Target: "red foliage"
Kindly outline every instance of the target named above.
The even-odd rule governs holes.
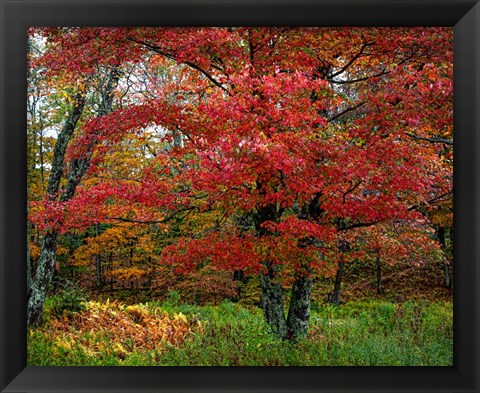
[[[136,97],[135,104],[126,105],[106,116],[85,121],[81,134],[68,151],[70,158],[80,157],[93,140],[97,146],[90,175],[102,170],[102,161],[106,151],[130,133],[141,134],[152,125],[163,127],[165,142],[172,143],[174,130],[183,134],[183,145],[157,152],[134,184],[119,179],[80,189],[75,197],[63,208],[47,201],[32,220],[49,226],[61,221],[66,229],[116,217],[146,221],[190,208],[200,211],[218,209],[231,219],[240,215],[253,215],[256,227],[241,231],[221,228],[200,238],[182,238],[164,249],[161,260],[187,270],[208,258],[216,268],[258,270],[265,259],[299,269],[306,263],[318,263],[318,250],[326,251],[335,237],[339,219],[348,223],[345,229],[394,220],[419,220],[419,215],[413,207],[428,203],[434,196],[451,189],[451,182],[444,181],[452,172],[444,165],[438,144],[422,143],[408,135],[452,137],[452,30],[444,28],[150,28],[49,28],[40,30],[50,46],[41,61],[50,73],[68,72],[85,76],[97,68],[154,61],[154,56],[168,59],[178,66],[179,77],[154,98]],[[300,245],[304,238],[318,239],[315,246]],[[169,90],[187,92],[169,96]],[[58,218],[62,213],[70,216],[68,220]]]

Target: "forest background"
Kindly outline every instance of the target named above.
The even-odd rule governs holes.
[[[453,56],[452,29],[444,28],[46,28],[30,30],[28,82],[28,231],[27,240],[29,359],[31,365],[187,364],[264,365],[452,365],[453,209],[453,137],[452,132]]]

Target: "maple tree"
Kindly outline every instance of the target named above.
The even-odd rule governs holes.
[[[266,321],[280,338],[291,339],[307,334],[313,275],[333,263],[344,263],[349,246],[349,231],[394,221],[413,222],[425,219],[417,207],[430,205],[437,196],[451,192],[451,166],[446,165],[436,142],[451,144],[452,112],[452,30],[445,28],[48,28],[36,30],[48,42],[45,54],[38,60],[51,76],[65,71],[79,80],[91,78],[100,67],[106,70],[130,69],[128,75],[117,70],[118,96],[110,95],[109,110],[86,116],[65,152],[70,162],[83,162],[84,181],[63,199],[47,198],[35,205],[30,219],[43,230],[62,233],[100,223],[127,222],[153,224],[170,232],[170,222],[181,221],[191,214],[216,214],[197,234],[182,232],[162,251],[158,261],[186,272],[207,261],[217,268],[260,275],[261,301]],[[111,153],[126,141],[133,140],[145,153],[114,166]],[[290,303],[285,317],[283,287],[291,284]]]

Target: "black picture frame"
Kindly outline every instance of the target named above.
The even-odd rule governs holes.
[[[480,50],[480,3],[470,0],[396,0],[392,1],[362,0],[313,1],[299,0],[176,0],[59,1],[55,0],[0,0],[1,50],[1,120],[0,147],[1,176],[0,277],[1,282],[0,353],[0,390],[4,392],[264,392],[479,392],[479,314],[479,212]],[[251,367],[210,368],[191,367],[26,367],[26,270],[25,266],[26,210],[26,29],[30,26],[242,26],[454,26],[454,135],[455,139],[454,202],[455,277],[454,304],[454,365],[450,367]]]

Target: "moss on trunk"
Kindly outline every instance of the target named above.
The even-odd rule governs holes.
[[[31,284],[28,301],[27,310],[27,323],[32,326],[37,326],[41,325],[44,302],[48,287],[52,278],[55,264],[55,256],[58,239],[58,231],[53,231],[45,234],[43,239],[41,255],[40,256],[38,266],[35,273],[35,278]]]
[[[274,333],[283,339],[286,337],[287,331],[285,316],[283,308],[284,303],[283,300],[282,287],[280,283],[276,282],[274,268],[268,264],[266,273],[262,273],[260,277],[261,287],[261,302],[265,319],[267,323],[271,328]]]
[[[296,278],[295,282],[292,285],[291,297],[287,321],[287,339],[295,339],[305,337],[308,333],[308,326],[310,311],[310,300],[313,282],[312,278],[309,276],[302,276]]]

